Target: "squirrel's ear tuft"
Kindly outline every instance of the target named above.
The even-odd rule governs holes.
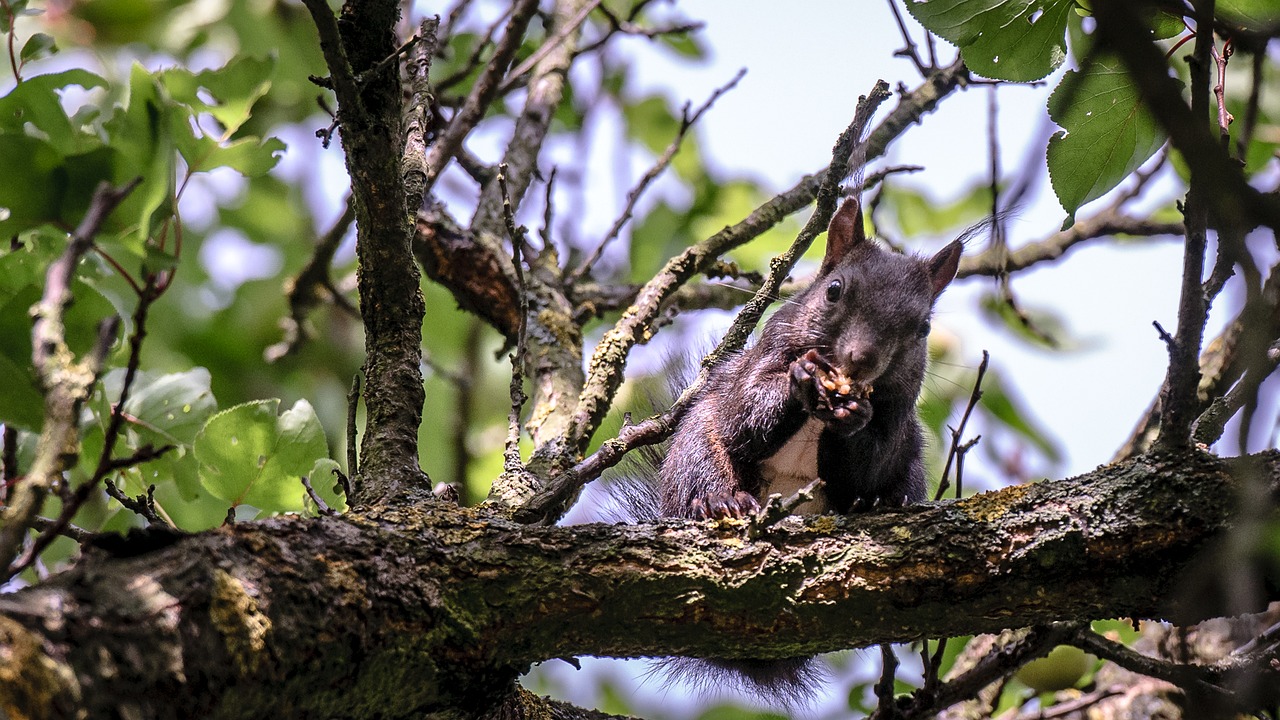
[[[860,201],[855,197],[850,197],[843,202],[833,216],[829,224],[826,251],[820,272],[824,272],[849,255],[852,250],[865,242],[866,238]]]
[[[945,288],[954,278],[958,270],[959,263],[963,248],[961,240],[954,240],[946,246],[930,259],[928,264],[931,278],[933,297],[937,298]]]

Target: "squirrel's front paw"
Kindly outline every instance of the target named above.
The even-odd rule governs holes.
[[[714,492],[691,499],[689,507],[691,517],[698,520],[732,518],[742,518],[754,513],[759,509],[759,505],[755,497],[743,491],[732,492]]]
[[[790,369],[791,392],[809,414],[824,422],[827,426],[843,434],[852,434],[864,428],[871,419],[871,407],[868,397],[871,387],[853,381],[814,350],[809,350],[806,354],[794,361]]]

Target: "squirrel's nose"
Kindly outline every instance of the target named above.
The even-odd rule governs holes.
[[[874,348],[857,348],[850,352],[847,359],[847,374],[856,380],[865,382],[873,380],[878,364],[878,354]]]

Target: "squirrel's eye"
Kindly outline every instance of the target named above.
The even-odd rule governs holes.
[[[928,319],[924,319],[921,323],[918,329],[918,336],[921,338],[927,338],[931,331],[931,321]]]
[[[842,282],[839,280],[834,280],[826,287],[826,300],[832,303],[836,302],[840,299],[842,292]]]

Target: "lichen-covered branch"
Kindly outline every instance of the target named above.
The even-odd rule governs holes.
[[[451,507],[382,507],[338,518],[282,518],[185,536],[156,531],[104,542],[75,568],[38,587],[0,597],[0,675],[20,682],[0,684],[0,705],[35,717],[82,709],[91,717],[126,708],[137,717],[267,716],[287,713],[352,717],[412,717],[507,696],[514,678],[533,662],[553,657],[672,654],[775,657],[1104,616],[1153,617],[1196,609],[1171,607],[1172,591],[1197,554],[1230,523],[1235,463],[1245,463],[1280,488],[1280,452],[1230,462],[1193,451],[1130,461],[1069,480],[1014,487],[969,498],[857,516],[792,518],[750,541],[743,525],[670,520],[658,525],[526,526],[480,511]]]
[[[425,396],[420,368],[424,307],[419,285],[419,274],[409,247],[414,228],[406,200],[401,167],[404,144],[399,67],[383,62],[400,50],[393,31],[399,16],[399,4],[391,0],[346,3],[338,20],[323,0],[306,0],[316,25],[339,105],[338,115],[356,219],[360,306],[365,332],[366,359],[364,368],[367,423],[361,449],[362,472],[353,479],[354,506],[396,501],[430,492],[430,482],[418,464],[418,431]]]
[[[66,341],[63,315],[73,300],[72,285],[79,262],[90,249],[95,237],[110,214],[140,182],[139,177],[118,189],[104,183],[96,189],[85,216],[70,238],[65,251],[48,267],[41,299],[33,308],[32,360],[44,398],[44,419],[31,465],[26,474],[15,481],[0,515],[0,567],[8,569],[20,550],[28,531],[43,507],[44,500],[64,471],[75,464],[80,445],[79,431],[80,409],[91,393],[106,355],[115,338],[120,318],[114,316],[100,325],[98,339],[83,359],[77,361]]]

